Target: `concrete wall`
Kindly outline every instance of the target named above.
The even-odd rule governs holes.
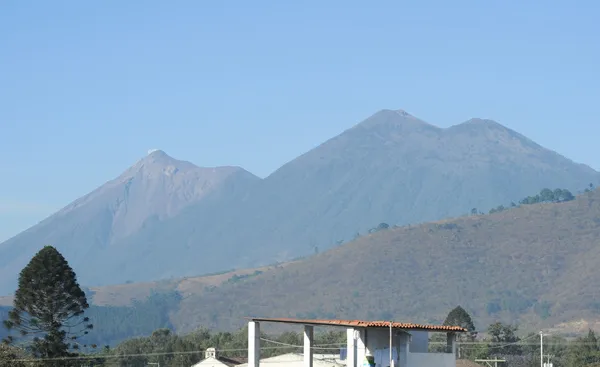
[[[389,348],[389,329],[377,328],[367,329],[366,338],[366,349],[373,355],[376,349]],[[419,353],[428,353],[429,336],[429,332],[425,331],[410,331],[410,352]],[[401,331],[395,330],[393,334],[393,345],[400,351],[408,341],[408,334]]]
[[[456,367],[456,360],[454,354],[444,353],[408,353],[408,367]]]
[[[399,355],[399,367],[456,367],[455,355],[451,353],[428,353],[428,347],[429,333],[425,331],[411,331],[410,336],[405,332],[394,330],[392,342]],[[389,329],[385,328],[348,328],[347,333],[348,345],[346,367],[369,367],[366,358],[367,353],[374,356],[376,350],[389,348]]]
[[[385,328],[358,328],[354,329],[348,329],[348,350],[347,367],[368,367],[366,360],[366,355],[369,354],[374,356],[377,349],[384,349],[389,348],[389,329]],[[400,366],[406,366],[407,360],[409,337],[407,333],[398,330],[394,330],[392,340],[393,346],[397,349],[399,357],[399,362]],[[356,357],[356,365],[352,359],[351,352],[352,347],[351,342],[354,342]],[[354,333],[359,338],[355,341],[351,340]]]
[[[410,352],[415,353],[428,353],[429,336],[429,332],[425,331],[411,331],[411,336],[412,334],[410,345]]]
[[[367,351],[371,353],[371,355],[375,355],[375,350],[380,349],[389,348],[389,329],[380,329],[372,328],[366,330],[366,335],[365,339]],[[395,337],[392,339],[395,341]]]

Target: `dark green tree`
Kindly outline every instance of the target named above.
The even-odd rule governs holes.
[[[600,347],[595,333],[590,329],[587,336],[578,338],[574,341],[572,346],[569,351],[568,362],[568,366],[571,367],[588,366],[596,363],[600,364]]]
[[[560,201],[570,201],[575,199],[575,196],[568,190],[564,189],[562,192],[562,196]]]
[[[459,358],[465,357],[463,352],[461,347],[460,349],[460,343],[470,342],[474,341],[477,335],[474,324],[471,317],[467,311],[460,306],[458,306],[451,310],[444,321],[443,325],[448,326],[459,326],[464,328],[468,330],[468,332],[463,334],[462,333],[458,335],[459,348],[457,348],[457,353]]]
[[[77,282],[76,275],[64,257],[53,246],[46,246],[33,257],[29,263],[21,272],[19,276],[18,286],[13,303],[13,307],[4,323],[5,327],[9,330],[17,330],[33,356],[37,358],[54,359],[72,357],[77,355],[72,351],[80,349],[81,344],[77,343],[78,338],[88,333],[92,326],[87,317],[83,317],[84,311],[89,307],[85,294]],[[14,342],[14,337],[10,336],[4,340],[8,343]],[[56,361],[56,365],[64,366],[68,364],[64,361]]]
[[[521,345],[519,345],[520,339],[516,334],[518,327],[516,326],[504,324],[500,322],[495,322],[489,326],[487,331],[489,335],[489,339],[490,343],[489,348],[494,350],[497,353],[503,355],[521,355],[522,353]]]
[[[575,197],[569,190],[565,189],[555,189],[554,194],[556,203],[557,202],[561,202],[574,200],[576,198]]]
[[[373,233],[384,230],[389,229],[389,224],[382,222],[376,227],[370,229],[369,232],[369,233]]]
[[[464,328],[468,330],[468,335],[474,338],[476,335],[475,327],[471,317],[467,311],[463,308],[461,306],[457,306],[449,312],[443,324],[443,325],[448,326],[459,326]]]

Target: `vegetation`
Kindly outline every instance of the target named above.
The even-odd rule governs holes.
[[[571,201],[575,199],[575,197],[569,190],[557,188],[558,189],[552,190],[547,188],[543,188],[539,194],[532,196],[528,196],[519,201],[519,205],[527,205],[543,203],[555,203]],[[511,202],[510,206],[501,205],[490,210],[489,213],[490,214],[503,211],[512,208],[517,207],[517,203]],[[476,209],[473,209],[471,213],[473,215],[478,214]],[[593,184],[590,184],[590,187],[593,187]],[[589,187],[585,189],[589,191]]]
[[[506,360],[505,367],[534,367],[539,366],[540,360],[539,337],[538,333],[530,333],[519,337],[519,328],[515,325],[493,322],[484,331],[479,333],[482,337],[466,340],[459,338],[457,351],[459,359],[477,360],[496,358]],[[568,340],[564,337],[559,335],[546,335],[544,339],[544,349],[545,361],[549,358],[555,367],[591,367],[600,365],[600,345],[593,331],[589,330],[586,336],[581,336],[573,340]],[[450,312],[447,318],[449,322],[458,321],[461,326],[469,325],[470,315],[459,306]],[[445,344],[446,340],[433,333],[430,343],[432,351],[440,351],[440,345]]]
[[[248,274],[234,274],[232,277],[227,280],[227,283],[235,283],[248,278],[259,275],[263,273],[263,271],[257,270],[252,273]]]
[[[235,332],[212,332],[205,328],[199,328],[188,334],[178,335],[168,329],[160,328],[145,336],[129,339],[112,348],[106,347],[82,357],[79,363],[86,366],[113,366],[144,367],[150,364],[158,364],[165,367],[190,366],[205,358],[204,352],[209,348],[216,348],[218,356],[227,357],[241,363],[246,361],[248,328],[239,329]],[[448,313],[444,324],[463,326],[470,330],[465,339],[459,338],[457,351],[459,359],[472,360],[498,358],[505,360],[504,367],[537,367],[539,363],[539,337],[536,333],[522,334],[516,325],[493,322],[485,330],[477,332],[470,314],[459,305]],[[600,363],[600,345],[594,332],[590,329],[586,335],[570,340],[558,335],[547,336],[544,340],[544,350],[556,367],[598,367]],[[302,353],[303,335],[295,330],[286,330],[275,335],[261,334],[262,358],[289,353]],[[319,332],[315,335],[315,353],[336,353],[346,345],[346,334],[344,330],[335,329],[331,331]],[[14,347],[2,346],[0,350],[0,367],[30,367],[21,360],[29,357],[24,351]],[[445,334],[433,333],[430,340],[431,352],[444,352]],[[48,364],[35,365],[43,367]]]
[[[0,367],[26,367],[26,363],[20,360],[27,358],[27,355],[24,350],[16,347],[4,344],[0,344]]]
[[[201,328],[189,334],[181,336],[173,333],[167,329],[158,329],[148,337],[132,339],[125,342],[110,351],[108,355],[113,357],[120,356],[137,355],[133,357],[118,357],[119,365],[140,366],[146,366],[148,362],[153,363],[158,363],[162,366],[169,367],[190,366],[204,358],[204,350],[213,347],[218,350],[220,356],[236,358],[242,363],[247,355],[247,329],[245,328],[233,333],[225,332],[212,333],[208,330]],[[302,352],[302,334],[293,331],[289,331],[273,337],[262,332],[263,348],[260,356],[264,358],[291,352]],[[346,333],[341,331],[332,332],[316,333],[315,338],[315,345],[325,345],[329,348],[335,345],[342,346],[346,341]],[[162,355],[148,356],[152,353],[161,353]],[[292,345],[301,347],[291,347],[280,344]],[[265,340],[272,340],[276,343],[271,343]]]
[[[77,282],[75,274],[64,257],[53,246],[46,246],[37,253],[19,275],[19,284],[14,299],[13,308],[8,314],[8,319],[3,322],[7,330],[16,330],[27,343],[27,350],[34,356],[40,358],[60,358],[77,356],[71,351],[80,349],[78,338],[87,334],[93,327],[88,318],[83,316],[85,310],[89,307],[85,294]],[[13,335],[9,335],[4,341],[8,344],[14,343],[15,339]],[[57,361],[57,365],[65,366]]]
[[[494,216],[463,217],[447,221],[387,229],[365,236],[314,257],[267,271],[238,283],[222,284],[213,289],[186,295],[172,319],[176,330],[190,333],[198,324],[231,331],[239,327],[247,315],[301,316],[378,319],[388,319],[390,315],[400,315],[407,320],[423,322],[443,322],[450,303],[461,303],[464,308],[472,311],[483,325],[497,321],[520,324],[524,328],[555,324],[575,318],[594,318],[600,311],[593,284],[600,282],[596,264],[600,261],[595,239],[600,237],[600,191],[595,191],[570,201],[543,205],[522,205]]]
[[[113,346],[127,339],[148,335],[157,329],[164,328],[175,329],[169,318],[169,314],[172,310],[176,309],[181,299],[180,294],[174,291],[163,293],[154,293],[143,301],[134,301],[133,306],[122,306],[118,307],[104,306],[91,306],[87,314],[95,326],[94,333],[85,336],[83,339],[87,345],[92,344],[102,346]]]
[[[373,233],[388,229],[390,228],[389,224],[382,222],[377,226],[369,230],[369,233]]]
[[[548,205],[520,205],[509,212],[491,216],[465,217],[450,221],[403,227],[378,226],[380,230],[323,254],[291,264],[171,282],[172,291],[152,291],[146,300],[135,300],[129,306],[101,306],[83,307],[84,303],[77,303],[89,319],[78,313],[73,319],[87,320],[81,325],[94,324],[94,332],[87,335],[75,334],[75,341],[64,335],[64,344],[70,347],[61,355],[72,356],[79,345],[100,345],[93,357],[96,364],[118,361],[122,365],[160,361],[162,367],[201,360],[203,349],[213,346],[232,357],[243,357],[246,331],[212,333],[207,330],[237,330],[249,315],[290,316],[304,318],[337,318],[396,319],[432,323],[457,324],[465,327],[471,332],[460,336],[459,357],[471,359],[505,356],[509,366],[532,366],[540,361],[536,349],[537,334],[523,334],[532,323],[548,325],[575,318],[594,317],[600,310],[593,285],[599,282],[594,238],[600,237],[600,191],[591,191],[572,200]],[[123,286],[82,290],[77,284],[74,272],[55,249],[48,247],[39,252],[21,273],[22,281],[11,311],[0,309],[0,316],[6,317],[11,330],[18,331],[17,324],[41,327],[34,320],[43,319],[43,315],[34,313],[45,308],[26,308],[55,290],[34,293],[28,284],[56,285],[40,277],[40,253],[53,265],[48,267],[63,279],[64,289],[72,289],[74,295],[65,299],[79,300],[82,292],[95,297]],[[592,331],[572,341],[556,336],[546,337],[547,349],[557,367],[591,366],[600,361],[599,345]],[[17,361],[25,356],[38,358],[55,351],[41,353],[29,331],[19,338],[23,345],[6,345],[0,351],[1,361]],[[294,345],[301,345],[301,337],[292,332],[264,338]],[[271,353],[276,354],[290,349],[274,343]],[[397,279],[427,279],[419,282],[403,282],[399,288]],[[446,313],[451,302],[464,304]],[[15,319],[14,308],[21,305],[20,319]],[[177,288],[186,289],[186,296],[182,297]],[[198,288],[190,288],[190,284],[203,284]],[[474,320],[467,310],[478,316]]]
[[[247,356],[247,336],[248,332],[246,328],[233,332],[212,332],[207,329],[201,328],[186,335],[178,335],[167,329],[162,328],[154,331],[148,336],[129,339],[123,342],[114,348],[106,347],[80,360],[82,365],[144,367],[151,363],[158,363],[162,366],[169,367],[191,366],[204,358],[204,351],[208,348],[217,348],[219,356],[227,357],[235,359],[242,363]],[[266,357],[293,352],[302,353],[303,334],[293,331],[288,331],[281,334],[272,336],[262,333],[263,343],[261,356]],[[323,345],[323,352],[332,353],[331,349],[344,346],[346,341],[346,332],[339,331],[328,331],[315,334],[315,346]],[[18,359],[27,358],[23,351],[15,348],[11,350],[0,349],[0,367],[4,367],[3,363],[17,363]],[[7,367],[23,367],[15,364],[6,364]]]
[[[247,328],[242,328],[235,332],[214,332],[202,327],[185,334],[176,334],[172,331],[173,325],[168,314],[186,301],[178,292],[159,293],[154,291],[145,301],[134,301],[133,307],[109,307],[93,306],[85,311],[95,325],[95,331],[77,340],[82,343],[96,343],[104,346],[91,353],[80,354],[76,365],[97,366],[145,366],[152,362],[168,367],[190,366],[204,358],[204,351],[208,348],[215,347],[221,356],[237,359],[242,364],[247,352]],[[469,332],[459,337],[457,352],[459,359],[469,359],[504,358],[507,362],[504,367],[533,367],[539,364],[538,334],[522,334],[518,325],[495,321],[482,331],[478,331],[470,314],[461,306],[456,306],[446,316],[442,324],[464,326]],[[545,349],[551,356],[555,367],[592,367],[600,364],[600,346],[594,332],[590,330],[588,334],[571,341],[556,335],[545,338]],[[278,335],[262,334],[263,357],[292,352],[302,353],[302,335],[295,331],[283,330]],[[0,367],[34,367],[28,360],[51,358],[49,353],[44,354],[31,347],[32,340],[25,338],[24,349],[19,346],[3,345],[0,349]],[[345,346],[346,332],[336,330],[317,334],[315,344],[323,347],[323,353],[335,353],[335,348]],[[395,311],[380,303],[380,314],[371,313],[371,319],[397,319]],[[294,316],[309,318],[323,316],[332,318],[341,317],[321,308],[311,312],[299,313]],[[432,351],[442,351],[445,340],[442,334],[433,334],[431,341]],[[462,230],[464,226],[455,227],[438,226],[428,227],[443,231]],[[351,296],[357,300],[366,299],[364,290],[355,290]],[[67,276],[61,284],[70,284],[66,289],[76,288],[76,281]],[[248,272],[252,276],[248,280],[265,275],[270,272],[257,274]],[[69,366],[72,361],[62,360],[57,366]],[[55,366],[51,360],[35,367]],[[65,269],[65,275],[73,272],[67,268],[55,266],[50,269]],[[29,273],[25,268],[22,273],[23,285]],[[14,304],[20,304],[18,299],[28,292],[19,292]],[[71,358],[75,353],[68,351],[60,355]],[[507,292],[502,295],[516,298],[518,294]],[[225,280],[223,287],[236,286]],[[14,311],[5,315],[12,321]],[[38,264],[34,260],[39,254],[29,263]],[[155,329],[150,325],[159,325]],[[221,313],[229,311],[224,308]]]
[[[446,318],[443,323],[443,325],[452,326],[460,326],[466,329],[469,332],[457,335],[457,340],[459,343],[470,342],[474,342],[477,336],[477,332],[474,324],[471,317],[467,311],[460,306],[458,306],[451,310]],[[457,357],[458,356],[459,358],[463,357],[459,348]]]

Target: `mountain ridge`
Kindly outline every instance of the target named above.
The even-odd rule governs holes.
[[[22,233],[22,237],[0,244],[1,265],[11,267],[1,270],[0,274],[17,273],[36,248],[50,242],[66,253],[76,267],[83,267],[81,275],[90,286],[131,281],[145,281],[266,265],[325,250],[368,230],[381,222],[400,225],[420,223],[458,216],[477,208],[485,210],[520,199],[545,187],[557,187],[575,190],[600,181],[600,174],[587,166],[576,163],[499,124],[480,119],[442,129],[421,120],[401,110],[382,110],[282,166],[263,180],[240,168],[222,168],[227,173],[209,182],[219,187],[204,193],[195,175],[199,172],[186,161],[173,169],[169,162],[180,162],[159,151],[153,152],[119,176],[126,179],[115,184],[117,193],[104,196],[76,209],[80,214],[51,219]],[[154,191],[163,199],[160,212],[155,210]],[[163,162],[145,176],[145,168],[157,162]],[[131,176],[140,178],[127,187],[127,178]],[[127,201],[122,200],[127,189],[140,195],[129,194]],[[201,174],[209,177],[213,169],[205,168]],[[181,184],[181,190],[172,190],[171,184]],[[87,266],[85,259],[93,259],[95,266]],[[122,218],[114,213],[126,213]]]
[[[219,193],[220,189],[231,186],[231,181],[237,181],[242,185],[250,186],[261,180],[242,168],[233,166],[217,167],[199,167],[189,162],[174,159],[162,151],[156,150],[139,160],[114,179],[108,181],[88,194],[72,202],[31,228],[0,244],[0,250],[4,255],[17,256],[7,269],[9,259],[5,256],[0,261],[0,273],[4,278],[14,280],[19,271],[40,247],[46,244],[53,244],[78,266],[88,259],[94,263],[104,258],[108,262],[111,255],[105,253],[119,247],[119,242],[147,225],[172,217],[189,206],[204,200],[208,196]],[[96,266],[88,264],[88,269]]]

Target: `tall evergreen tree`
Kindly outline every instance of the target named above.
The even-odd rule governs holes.
[[[53,246],[46,246],[33,257],[29,263],[21,272],[19,277],[18,286],[13,303],[13,308],[4,324],[7,329],[19,331],[23,341],[27,342],[28,348],[35,357],[51,359],[70,357],[77,355],[71,351],[79,349],[80,344],[76,341],[79,337],[88,333],[92,326],[87,317],[83,317],[84,311],[89,307],[85,294],[77,282],[76,275],[64,257]],[[67,365],[66,361],[56,361],[57,365],[63,366]],[[4,340],[9,343],[15,339],[11,336]]]
[[[459,326],[464,328],[468,330],[468,332],[464,334],[459,334],[457,340],[460,344],[462,342],[473,342],[477,335],[474,324],[471,317],[468,312],[461,307],[462,306],[457,306],[449,312],[443,324],[447,326]],[[457,356],[460,358],[464,357],[459,343],[459,349],[458,347],[457,352]]]
[[[443,324],[447,326],[458,326],[462,327],[466,329],[471,333],[475,333],[475,327],[471,317],[468,312],[461,307],[462,306],[457,306],[449,312]]]

